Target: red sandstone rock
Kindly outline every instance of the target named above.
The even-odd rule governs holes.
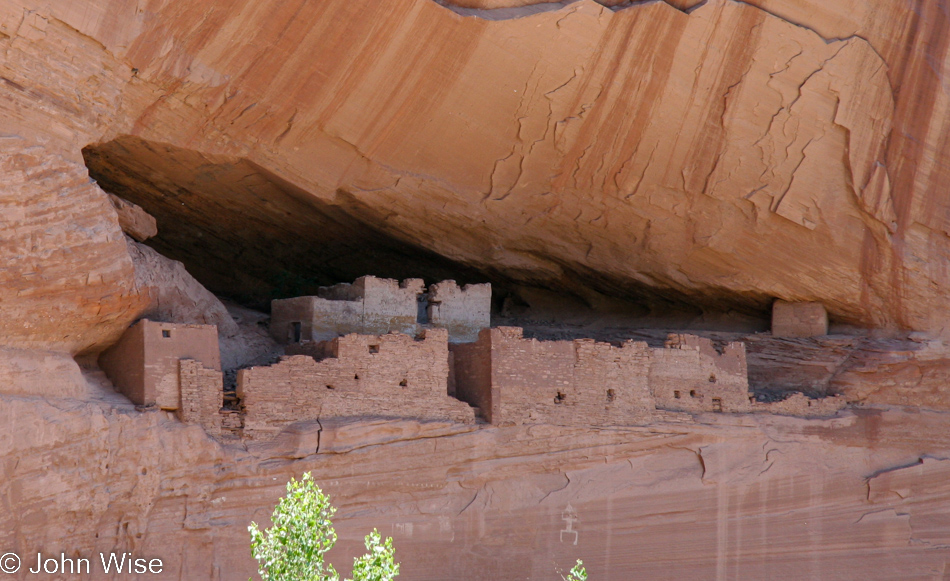
[[[120,226],[124,232],[139,242],[143,242],[147,239],[155,236],[158,232],[157,226],[155,218],[150,215],[140,207],[132,203],[110,194],[109,199],[117,213]]]
[[[338,564],[361,551],[361,535],[374,526],[395,537],[406,578],[548,578],[580,557],[596,579],[932,579],[945,574],[948,553],[946,380],[950,358],[939,338],[915,336],[913,341],[827,337],[756,344],[757,378],[800,384],[864,404],[827,421],[760,414],[661,414],[647,427],[413,425],[412,421],[334,424],[325,449],[319,424],[299,424],[271,443],[223,444],[163,411],[139,413],[94,371],[85,372],[66,354],[104,349],[152,305],[107,195],[88,179],[81,148],[97,176],[135,190],[162,210],[156,245],[221,257],[201,278],[257,284],[265,277],[231,273],[237,254],[257,269],[277,261],[286,241],[337,222],[333,237],[351,236],[343,263],[366,251],[365,235],[494,273],[511,283],[592,297],[673,296],[707,310],[765,311],[773,299],[823,302],[834,320],[851,325],[943,331],[948,310],[947,112],[948,19],[941,2],[771,0],[639,3],[615,12],[590,0],[544,10],[462,16],[426,0],[237,1],[228,5],[194,1],[11,0],[0,4],[0,405],[0,550],[88,553],[125,550],[163,557],[170,579],[238,579],[252,574],[245,525],[265,521],[287,478],[312,469],[340,508]],[[160,240],[178,221],[193,225],[204,237]],[[769,405],[807,406],[802,396]],[[501,4],[470,0],[476,10]],[[207,400],[186,413],[206,414]],[[597,377],[598,394],[612,379]]]
[[[147,246],[128,241],[128,250],[135,268],[135,280],[138,291],[149,299],[149,305],[140,316],[163,322],[202,325],[215,325],[221,337],[232,337],[239,332],[238,326],[220,300],[190,275],[181,263],[170,260]]]
[[[840,322],[940,330],[944,325],[946,276],[929,265],[943,261],[949,247],[940,220],[943,146],[936,142],[945,98],[940,80],[947,55],[940,40],[947,17],[929,4],[919,14],[901,3],[708,2],[687,14],[665,3],[637,4],[615,12],[588,0],[525,18],[493,21],[461,17],[428,0],[399,0],[388,4],[343,0],[294,8],[247,2],[199,19],[199,4],[159,3],[140,13],[132,5],[107,8],[90,0],[46,3],[39,11],[27,0],[18,0],[0,13],[3,49],[5,146],[21,153],[7,171],[23,175],[56,165],[81,189],[80,147],[129,134],[234,165],[241,158],[374,229],[471,265],[491,268],[516,280],[578,291],[580,285],[609,295],[628,285],[667,291],[711,309],[724,304],[764,310],[772,298],[822,301]],[[8,344],[83,346],[104,342],[116,329],[99,323],[133,320],[128,265],[100,193],[90,200],[51,198],[38,248],[64,248],[53,232],[74,237],[67,247],[86,249],[58,261],[38,250],[15,251],[3,277],[5,293],[20,276],[37,273],[30,288],[56,301],[71,329],[68,339],[45,326],[5,328]],[[187,168],[171,155],[136,177],[137,183],[174,184]],[[34,212],[42,192],[61,191],[70,184],[33,182],[17,199],[17,212]],[[86,270],[105,268],[100,289],[80,289],[57,265]],[[348,22],[339,37],[328,28],[320,34],[311,23]],[[78,215],[92,221],[87,229],[73,233],[66,224]],[[109,295],[113,303],[91,310],[82,301]],[[181,219],[198,220],[203,208],[185,205]],[[379,87],[393,87],[390,98],[378,99]],[[110,160],[96,169],[109,176]]]

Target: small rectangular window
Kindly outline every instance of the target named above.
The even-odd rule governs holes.
[[[379,345],[369,345],[368,350],[369,348],[369,353],[374,354],[379,352]]]
[[[719,398],[712,398],[712,410],[715,412],[722,412],[722,400]]]
[[[301,322],[292,322],[292,339],[294,343],[300,343],[302,334],[302,327]]]
[[[165,338],[170,338],[171,336],[171,331],[169,330],[162,330],[162,337]]]

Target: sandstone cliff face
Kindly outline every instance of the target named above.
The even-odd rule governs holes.
[[[645,428],[600,430],[543,426],[503,428],[367,421],[336,425],[298,424],[270,445],[221,443],[161,412],[138,413],[95,372],[78,367],[149,310],[217,321],[233,366],[272,355],[273,347],[249,310],[237,332],[227,310],[179,266],[127,242],[107,191],[136,203],[159,221],[151,246],[183,264],[209,289],[251,304],[363,275],[491,280],[518,301],[548,292],[593,304],[630,300],[649,312],[684,307],[704,315],[762,316],[773,298],[822,301],[837,325],[942,332],[946,327],[950,204],[943,192],[950,149],[946,89],[950,26],[942,1],[798,0],[537,3],[523,0],[389,1],[7,0],[0,7],[0,550],[86,553],[129,549],[164,558],[168,579],[238,579],[252,574],[245,525],[265,520],[287,477],[312,469],[340,507],[338,564],[361,550],[360,535],[374,526],[395,537],[406,579],[545,579],[582,557],[596,579],[798,579],[805,578],[932,579],[946,576],[946,417],[946,379],[947,349],[930,335],[899,339],[829,338],[780,342],[748,337],[753,379],[864,403],[830,420],[670,415]]]
[[[361,536],[373,526],[394,537],[406,579],[555,579],[555,566],[566,568],[581,557],[596,579],[930,579],[942,575],[947,560],[945,499],[947,432],[942,414],[865,409],[828,421],[710,415],[691,423],[661,422],[647,429],[593,430],[538,426],[521,428],[450,427],[409,422],[365,422],[301,426],[269,446],[220,445],[195,426],[185,427],[164,412],[138,413],[117,399],[38,398],[3,394],[0,412],[3,422],[2,547],[35,558],[35,551],[81,555],[118,550],[164,559],[165,573],[158,579],[245,579],[253,573],[246,532],[247,521],[265,522],[288,477],[312,469],[337,506],[340,541],[330,560],[347,570],[349,559],[362,550]]]
[[[772,297],[823,300],[837,322],[937,330],[943,327],[946,241],[942,135],[947,18],[934,4],[795,3],[710,1],[684,12],[662,2],[614,10],[587,0],[525,17],[496,20],[461,16],[428,0],[376,3],[339,1],[316,4],[237,3],[224,7],[171,3],[50,2],[37,12],[16,1],[2,11],[5,142],[19,154],[9,157],[12,177],[55,167],[60,181],[71,175],[90,198],[67,196],[52,202],[41,237],[54,241],[57,228],[81,237],[68,246],[92,245],[72,258],[71,270],[105,264],[100,290],[70,291],[68,276],[55,270],[66,261],[22,251],[4,281],[36,272],[37,284],[74,322],[69,340],[50,329],[11,327],[7,341],[21,345],[54,341],[76,350],[99,342],[89,329],[111,318],[130,319],[129,272],[111,215],[94,187],[84,183],[78,149],[126,134],[206,155],[230,156],[259,166],[304,199],[362,225],[366,235],[478,269],[513,284],[545,285],[589,297],[596,293],[643,300],[684,302],[709,309],[761,312]],[[91,164],[96,175],[110,183],[173,185],[187,179],[174,160],[129,173],[127,164]],[[219,270],[239,255],[250,271],[268,262],[268,254],[250,244],[201,264]],[[11,199],[26,213],[31,198],[70,187],[38,181]],[[199,244],[171,239],[154,242],[182,260]],[[195,224],[195,208],[157,213],[160,222]],[[77,300],[86,294],[114,297],[112,305],[88,313]],[[254,227],[247,210],[212,228]],[[69,221],[84,212],[97,224],[75,233]],[[361,233],[335,257],[357,256]],[[140,205],[162,207],[140,184]],[[22,249],[31,235],[24,226],[14,236]],[[223,202],[214,189],[198,206]]]

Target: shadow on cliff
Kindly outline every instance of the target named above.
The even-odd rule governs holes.
[[[343,190],[311,194],[247,159],[235,156],[213,155],[125,135],[110,142],[88,146],[82,150],[90,175],[106,190],[141,206],[158,220],[158,234],[147,243],[164,256],[183,262],[189,273],[211,291],[257,309],[268,310],[270,299],[315,294],[319,286],[351,281],[366,274],[390,278],[456,279],[460,284],[490,281],[493,285],[496,314],[559,322],[608,323],[613,326],[758,330],[766,324],[771,297],[712,292],[690,295],[621,280],[590,269],[580,272],[577,265],[559,264],[561,273],[555,281],[538,273],[505,270],[488,265],[468,265],[433,252],[391,225],[390,214]]]
[[[157,219],[159,233],[147,243],[164,255],[184,263],[190,273],[216,294],[232,297],[243,303],[269,310],[270,299],[316,293],[317,286],[349,281],[368,273],[393,278],[456,279],[463,283],[484,279],[478,272],[405,241],[382,232],[358,218],[351,209],[360,202],[346,192],[336,192],[329,201],[313,196],[245,158],[212,155],[132,137],[122,137],[104,144],[85,148],[82,152],[92,177],[106,190],[139,205]]]

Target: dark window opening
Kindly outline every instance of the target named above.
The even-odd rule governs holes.
[[[696,390],[690,390],[690,397],[694,398],[697,397]]]
[[[400,381],[399,384],[401,387],[407,387],[408,384],[407,379],[404,379]]]
[[[750,403],[755,403],[755,396],[749,396],[749,399]]]
[[[292,330],[292,342],[297,343],[301,342],[302,334],[302,327],[301,322],[291,322]]]
[[[369,348],[369,353],[374,354],[379,353],[379,345],[369,345],[368,350]]]
[[[359,380],[359,375],[357,374],[354,375],[354,380]]]
[[[171,336],[171,331],[169,330],[162,330],[162,337],[165,338],[170,338]]]
[[[676,390],[674,392],[674,397],[675,399],[679,399],[681,398],[681,394],[680,391]]]
[[[607,403],[611,403],[614,401],[615,397],[615,391],[612,389],[608,389],[606,393],[606,395]]]
[[[708,381],[711,383],[715,383],[717,380],[715,374],[711,374]]]
[[[712,410],[715,412],[722,412],[722,400],[719,398],[713,398],[712,401]]]
[[[336,388],[332,385],[326,385],[326,388],[329,390],[333,390]]]
[[[557,394],[554,399],[554,403],[556,404],[560,404],[564,402],[566,398],[566,396],[561,392],[557,392]]]
[[[428,309],[429,307],[428,294],[424,293],[417,296],[417,323],[421,325],[427,325],[429,322],[429,316]]]

